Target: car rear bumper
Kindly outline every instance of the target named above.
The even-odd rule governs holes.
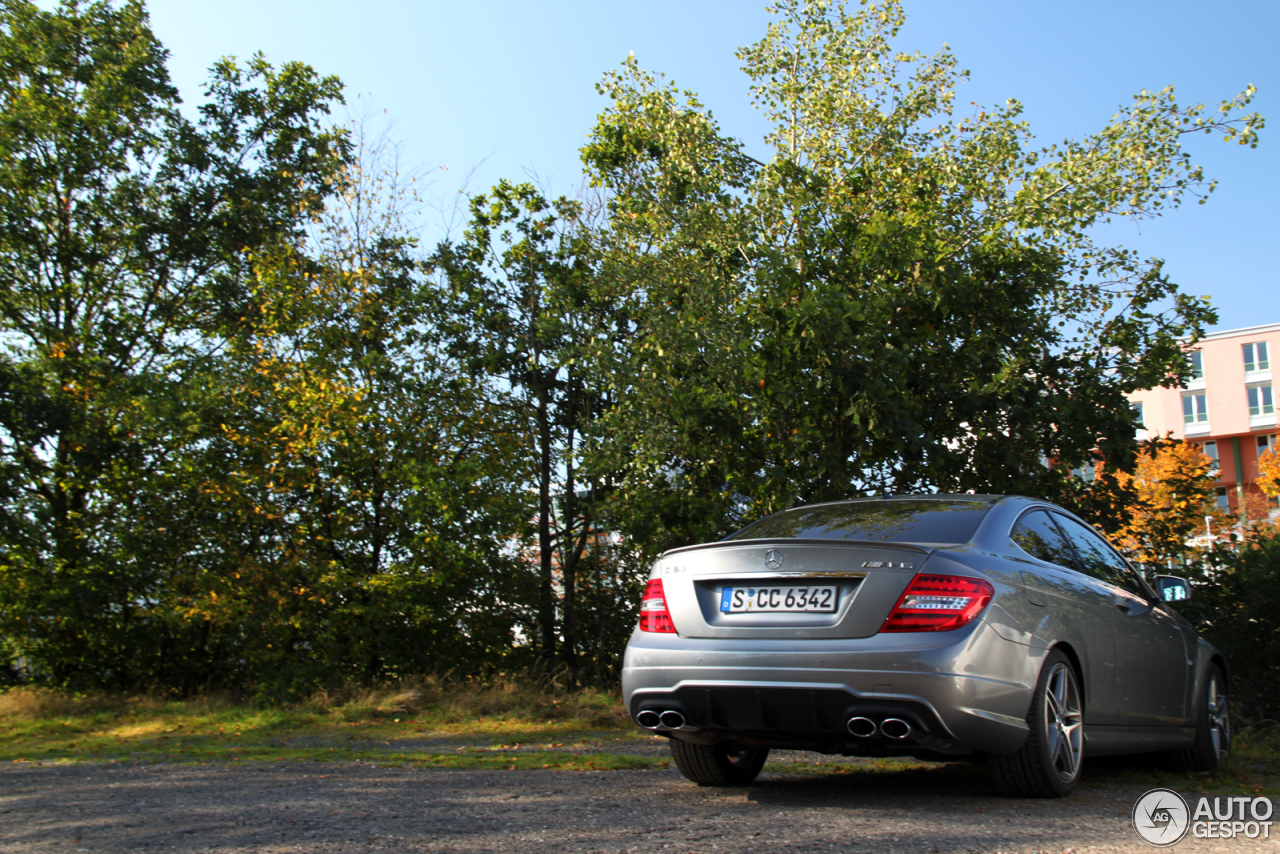
[[[697,639],[636,631],[627,649],[623,670],[623,697],[633,718],[645,709],[678,711],[686,724],[675,731],[676,737],[730,731],[784,743],[865,746],[872,740],[891,746],[1006,753],[1018,749],[1027,737],[1026,715],[1044,651],[1007,641],[980,620],[963,629],[949,632],[879,634],[868,638],[836,640],[791,640]],[[890,717],[908,721],[913,727],[911,742],[853,737],[846,727],[851,717],[865,717],[878,723]]]

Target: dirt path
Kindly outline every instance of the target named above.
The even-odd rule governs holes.
[[[1031,801],[1002,798],[975,782],[978,776],[923,772],[823,775],[765,773],[752,787],[733,790],[699,789],[671,770],[584,772],[428,770],[361,763],[150,765],[0,763],[0,853],[9,854],[158,851],[299,854],[314,852],[753,852],[1150,852],[1129,826],[1129,812],[1141,791],[1087,788],[1062,801]],[[1280,841],[1186,840],[1175,851],[1280,852]]]

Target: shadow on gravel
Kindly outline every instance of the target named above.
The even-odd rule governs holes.
[[[833,764],[827,768],[800,768],[784,773],[766,774],[749,789],[748,800],[780,806],[794,805],[835,806],[847,805],[851,798],[863,803],[898,803],[937,798],[1012,804],[1022,803],[1025,799],[1005,796],[993,783],[985,759],[942,763],[924,763],[905,768],[863,767]],[[1086,760],[1081,785],[1074,796],[1077,800],[1092,793],[1104,796],[1118,789],[1145,790],[1160,786],[1187,792],[1197,791],[1208,785],[1204,775],[1173,770],[1169,758],[1156,754],[1095,757]]]
[[[845,806],[852,796],[860,801],[891,800],[899,803],[914,798],[935,799],[940,796],[989,799],[1000,796],[990,779],[985,762],[949,762],[895,770],[844,770],[806,774],[769,775],[751,787],[748,792],[748,800],[771,805]]]

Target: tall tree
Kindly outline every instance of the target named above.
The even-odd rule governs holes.
[[[543,661],[558,659],[573,672],[579,666],[579,572],[589,564],[599,570],[602,504],[609,485],[609,472],[582,468],[584,438],[611,400],[583,357],[592,342],[617,330],[617,315],[596,289],[594,250],[583,204],[563,197],[549,202],[533,185],[502,183],[471,201],[471,222],[461,242],[441,244],[432,258],[450,307],[438,320],[451,352],[478,374],[493,377],[495,393],[526,421],[526,445],[536,503],[530,513],[539,580],[537,644]]]
[[[368,683],[409,672],[498,667],[512,648],[526,595],[525,568],[506,551],[521,524],[523,467],[513,440],[512,418],[489,399],[482,384],[455,369],[424,320],[436,295],[420,269],[402,212],[411,186],[385,155],[386,143],[358,122],[353,137],[355,161],[335,177],[335,188],[301,242],[277,244],[251,254],[254,322],[223,330],[218,372],[192,401],[217,411],[203,420],[205,432],[174,458],[172,485],[194,494],[163,514],[172,526],[193,532],[193,545],[177,558],[164,607],[174,645],[188,656],[180,671],[217,683],[246,683],[288,692],[332,681]]]
[[[23,640],[28,665],[54,680],[128,683],[135,678],[126,649],[146,646],[145,626],[133,618],[151,602],[163,563],[136,549],[157,533],[137,511],[149,474],[165,456],[181,414],[173,405],[208,355],[205,333],[219,326],[249,322],[247,252],[295,234],[321,202],[336,168],[347,158],[344,137],[323,122],[329,103],[340,97],[340,84],[298,63],[275,69],[258,55],[242,66],[228,59],[216,64],[197,121],[184,118],[165,68],[167,53],[151,33],[142,3],[66,2],[51,10],[16,0],[0,9],[0,376],[0,461],[6,493],[0,512],[0,631]]]
[[[612,100],[583,151],[592,179],[608,194],[610,219],[602,235],[602,274],[635,320],[633,345],[598,349],[599,363],[617,386],[618,404],[600,424],[614,465],[628,473],[623,492],[633,530],[663,545],[705,538],[797,502],[845,498],[869,490],[975,490],[1071,497],[1066,470],[1088,461],[1095,447],[1120,470],[1133,466],[1135,442],[1125,392],[1178,381],[1186,372],[1180,340],[1198,335],[1214,315],[1204,300],[1182,295],[1155,261],[1094,242],[1095,227],[1114,217],[1152,217],[1212,188],[1181,144],[1190,132],[1211,132],[1254,145],[1261,118],[1233,116],[1251,98],[1252,88],[1215,111],[1178,105],[1170,90],[1141,94],[1098,134],[1041,150],[1014,101],[958,118],[953,111],[956,85],[965,77],[948,51],[929,57],[897,53],[892,43],[905,17],[897,0],[862,4],[855,13],[819,0],[782,0],[771,8],[778,18],[761,41],[740,51],[757,106],[772,123],[767,163],[723,131],[699,101],[629,61],[600,85]]]

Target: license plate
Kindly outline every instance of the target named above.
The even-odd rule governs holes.
[[[789,587],[768,586],[764,587],[724,587],[719,608],[724,613],[746,613],[807,612],[832,613],[836,611],[838,600],[838,588],[834,586],[797,586]]]

